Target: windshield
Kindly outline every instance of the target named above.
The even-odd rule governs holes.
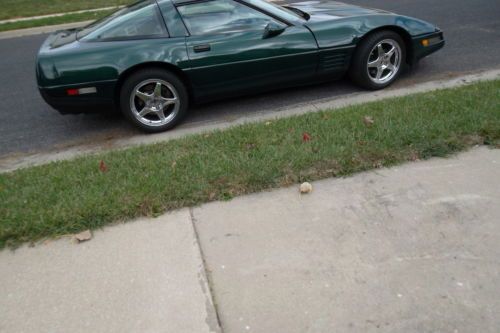
[[[285,19],[292,22],[297,21],[297,19],[304,20],[306,19],[303,16],[291,10],[270,2],[263,0],[245,0],[250,4],[256,6],[265,10],[272,14],[276,15]]]
[[[127,38],[151,36],[158,36],[164,33],[163,28],[157,18],[153,18],[153,7],[157,7],[154,0],[143,0],[121,9],[106,17],[80,29],[77,33],[77,39],[92,40],[111,40],[119,38]],[[293,22],[299,20],[308,19],[299,12],[262,0],[245,0],[250,4],[263,9],[270,13],[289,21]]]

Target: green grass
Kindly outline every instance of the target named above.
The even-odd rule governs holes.
[[[169,210],[215,200],[225,200],[243,194],[320,178],[345,176],[362,171],[435,156],[446,156],[476,144],[498,145],[500,141],[500,81],[476,84],[456,89],[439,91],[344,108],[339,110],[319,112],[263,123],[249,124],[207,134],[196,135],[159,144],[138,147],[49,164],[0,175],[0,247],[15,246],[21,243],[102,227],[107,224],[140,216],[155,216]],[[363,120],[366,115],[374,118],[374,124],[368,127]],[[101,159],[107,165],[107,172],[102,172],[99,168]],[[304,132],[312,136],[310,141],[303,141]]]
[[[82,10],[116,6],[128,4],[134,1],[130,0],[1,0],[0,20],[3,20],[22,17],[27,17],[50,14]]]
[[[105,11],[93,12],[74,14],[70,14],[62,16],[39,19],[34,20],[24,21],[9,23],[0,24],[0,32],[4,31],[20,29],[30,28],[53,25],[68,23],[85,21],[90,20],[96,20],[110,14],[114,10],[107,10]]]

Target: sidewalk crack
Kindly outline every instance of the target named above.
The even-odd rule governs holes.
[[[190,206],[189,211],[190,219],[194,234],[197,246],[202,262],[202,272],[201,272],[208,287],[208,296],[214,311],[218,327],[218,332],[222,333],[224,332],[221,321],[217,302],[216,301],[214,288],[212,280],[208,270],[207,265],[204,253],[201,244],[200,239],[196,225],[196,220],[193,209]],[[210,326],[209,318],[207,318],[207,322]],[[210,313],[207,314],[210,315]]]

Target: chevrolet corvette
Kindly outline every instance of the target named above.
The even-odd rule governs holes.
[[[83,28],[59,31],[49,36],[37,55],[36,73],[39,91],[46,102],[61,113],[78,113],[117,109],[136,126],[147,132],[159,132],[172,128],[182,120],[192,103],[342,78],[346,75],[362,88],[374,90],[385,88],[397,79],[405,67],[438,50],[444,46],[443,32],[433,24],[417,19],[380,10],[367,8],[326,0],[318,0],[281,5],[263,0],[144,0],[118,10],[109,16]]]

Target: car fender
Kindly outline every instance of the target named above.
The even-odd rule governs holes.
[[[405,30],[411,37],[433,32],[437,29],[435,26],[424,21],[404,16],[391,14],[379,14],[375,15],[367,15],[361,16],[340,18],[335,20],[312,20],[305,25],[312,31],[316,38],[320,48],[330,48],[354,45],[367,34],[382,27],[395,27]]]
[[[57,50],[46,52],[42,49],[38,57],[37,73],[39,87],[50,88],[62,86],[80,85],[89,82],[114,82],[118,80],[121,74],[131,68],[143,63],[152,62],[168,63],[181,69],[188,65],[188,60],[185,43],[185,37],[179,38],[155,38],[139,40],[103,42],[84,42],[76,41]]]

